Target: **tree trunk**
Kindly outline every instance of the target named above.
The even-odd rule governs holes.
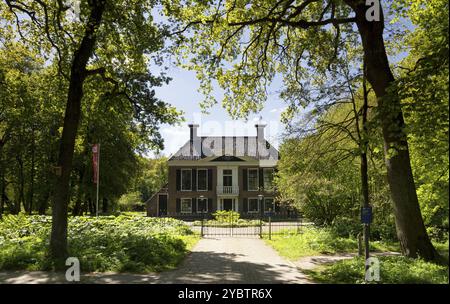
[[[33,206],[34,193],[34,189],[35,169],[35,130],[33,125],[32,132],[31,155],[31,159],[30,180],[30,185],[28,201],[28,206],[29,210],[28,211],[31,216],[32,212]]]
[[[50,190],[46,188],[45,193],[40,201],[38,201],[38,206],[39,204],[38,210],[38,214],[41,215],[45,215],[48,205],[48,201],[50,197]]]
[[[102,210],[103,214],[107,214],[109,208],[108,207],[108,200],[107,198],[103,198],[102,201]]]
[[[74,216],[78,216],[82,214],[82,199],[83,195],[82,191],[83,191],[82,185],[84,173],[84,166],[81,166],[83,167],[79,170],[78,183],[78,189],[76,201],[75,200],[75,205],[72,211],[72,215]]]
[[[368,92],[366,84],[366,77],[364,73],[363,83],[363,93],[364,97],[362,111],[362,134],[359,135],[360,139],[360,143],[361,153],[360,157],[361,161],[360,167],[361,175],[361,187],[363,199],[363,207],[367,208],[370,206],[369,193],[368,168],[367,152],[368,150],[368,132],[367,123],[368,101]],[[370,223],[366,223],[364,226],[364,234],[365,256],[366,262],[370,256]],[[366,272],[368,271],[369,267],[368,263],[366,263]],[[365,64],[364,66],[364,71],[365,73]]]
[[[2,169],[0,175],[0,218],[1,218],[4,212],[4,208],[5,200],[4,201],[5,195],[5,176],[3,168]],[[0,153],[0,158],[1,158],[1,154]],[[1,162],[1,159],[0,160]]]
[[[390,68],[383,39],[384,19],[381,12],[380,21],[367,21],[365,16],[367,7],[363,1],[352,1],[346,1],[356,12],[357,25],[362,41],[364,52],[364,62],[366,66],[366,75],[377,97],[378,108],[380,116],[384,142],[385,159],[390,190],[393,203],[397,234],[400,242],[402,251],[404,255],[415,258],[419,256],[430,261],[436,257],[436,252],[426,232],[419,205],[412,173],[406,134],[404,132],[404,121],[399,98],[393,91],[388,95],[388,88],[395,80]]]
[[[100,26],[105,5],[105,0],[93,0],[88,2],[91,8],[84,35],[80,45],[74,53],[71,69],[66,109],[62,134],[60,144],[56,185],[52,207],[52,227],[50,245],[51,253],[57,267],[64,266],[64,260],[67,255],[67,217],[71,169],[75,142],[81,111],[81,102],[83,94],[83,83],[87,76],[86,68],[89,58],[92,56],[96,39],[96,30]]]
[[[92,197],[89,197],[87,203],[88,201],[89,212],[91,216],[95,215],[96,214],[95,205],[93,202],[94,201],[90,198]]]
[[[25,199],[24,188],[24,177],[25,179],[24,172],[24,167],[22,158],[20,154],[19,153],[16,157],[16,158],[18,165],[18,180],[19,178],[18,185],[19,186],[18,193],[18,200],[16,201],[15,214],[16,214],[20,213],[21,209],[21,203],[23,206],[26,213],[28,209],[27,206]]]

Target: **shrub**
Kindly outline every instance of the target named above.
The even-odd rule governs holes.
[[[331,225],[331,228],[338,236],[343,237],[354,237],[358,235],[362,230],[362,226],[361,223],[357,222],[355,219],[346,217],[338,217],[333,220],[333,221]]]
[[[230,210],[228,211],[222,210],[220,210],[213,213],[213,216],[216,221],[220,223],[233,223],[238,222],[240,218],[240,214],[238,212]]]
[[[119,199],[117,203],[117,204],[119,211],[132,211],[143,210],[143,208],[145,204],[142,202],[141,193],[137,191],[138,192],[133,192],[122,195]]]
[[[119,216],[108,216],[96,218],[90,217],[69,217],[68,242],[68,248],[70,256],[79,257],[82,271],[127,271],[140,272],[157,271],[173,268],[185,255],[196,238],[188,226],[182,222],[171,218],[161,219],[130,215],[123,215]],[[14,216],[10,215],[3,218],[0,222],[0,269],[27,269],[31,270],[48,269],[51,265],[47,252],[51,222],[51,218],[47,216]]]
[[[360,218],[338,217],[333,220],[333,221],[330,227],[338,236],[345,237],[356,237],[359,233],[363,231],[363,226],[360,222]],[[371,240],[375,240],[396,241],[397,239],[394,222],[385,219],[381,220],[376,218],[370,226],[370,232]]]

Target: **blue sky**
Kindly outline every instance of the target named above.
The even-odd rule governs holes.
[[[232,120],[226,111],[218,104],[209,110],[209,114],[202,114],[200,108],[199,103],[202,99],[202,95],[198,92],[199,86],[199,82],[195,76],[195,72],[185,70],[171,63],[166,74],[173,79],[168,85],[155,89],[157,97],[183,111],[186,121],[178,126],[171,126],[165,125],[161,127],[161,134],[165,141],[165,149],[161,152],[165,155],[168,156],[176,152],[189,138],[189,129],[186,125],[193,122],[200,125],[199,131],[199,135],[204,136],[238,136],[247,135],[252,136],[256,135],[255,121],[258,121],[260,116],[267,125],[265,132],[265,136],[274,146],[278,148],[285,127],[280,122],[280,115],[287,105],[279,98],[277,91],[281,89],[283,85],[280,79],[276,77],[269,88],[269,92],[264,109],[259,113],[249,115],[248,121],[238,120]],[[402,52],[390,58],[391,64],[397,62],[407,54]],[[159,15],[156,10],[153,16],[157,22],[164,22],[164,18]],[[217,86],[215,89],[217,100],[221,101],[221,90]],[[403,25],[412,30],[412,26],[410,22],[401,18]],[[390,22],[386,20],[386,26]]]
[[[201,113],[199,103],[202,99],[202,95],[198,92],[199,82],[195,76],[195,72],[189,71],[173,65],[169,66],[168,75],[173,79],[169,84],[156,89],[156,95],[161,99],[171,104],[184,112],[184,118],[187,120],[178,126],[173,126],[165,125],[161,127],[161,134],[165,141],[165,149],[161,152],[167,156],[177,151],[189,138],[189,130],[186,124],[194,122],[200,124],[199,135],[206,136],[219,136],[223,135],[228,136],[256,135],[255,121],[258,121],[260,116],[267,125],[265,132],[266,138],[276,147],[278,147],[283,130],[283,126],[280,122],[280,115],[286,105],[279,99],[276,90],[270,91],[264,108],[260,113],[249,115],[248,120],[232,120],[226,111],[219,104],[210,109],[208,114]],[[272,88],[280,88],[281,84],[277,81],[272,84]],[[221,92],[220,88],[216,88],[216,96],[220,100]]]

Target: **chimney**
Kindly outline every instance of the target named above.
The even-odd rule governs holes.
[[[266,126],[266,124],[262,123],[262,122],[261,118],[259,122],[255,124],[256,130],[257,128],[257,153],[259,157],[264,157],[268,155],[268,151],[266,146],[265,143],[264,133],[264,129]]]
[[[189,124],[188,126],[190,129],[190,141],[193,142],[195,138],[197,138],[198,137],[197,132],[197,130],[199,126],[198,124]]]
[[[191,153],[191,156],[197,157],[201,156],[201,149],[200,138],[198,135],[198,129],[199,125],[197,124],[189,124],[190,132]]]
[[[263,122],[258,122],[255,126],[257,130],[257,142],[264,141],[264,129],[266,126],[266,124],[261,123]]]

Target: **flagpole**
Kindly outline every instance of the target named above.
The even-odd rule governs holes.
[[[97,183],[96,194],[96,217],[98,217],[98,210],[99,192],[99,187],[100,165],[100,143],[98,143],[97,164],[97,178],[96,185]]]

